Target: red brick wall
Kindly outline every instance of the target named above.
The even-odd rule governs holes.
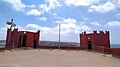
[[[18,41],[17,37],[18,39],[18,29],[14,29],[11,35],[11,39],[13,43],[12,45],[15,46],[12,48],[17,48]]]
[[[104,49],[104,53],[106,50],[106,52],[110,52],[110,42],[109,35],[109,31],[104,31],[106,32],[100,31],[98,34],[97,31],[93,31],[93,33],[88,33],[88,34],[85,32],[84,31],[81,35],[80,33],[80,47],[86,49],[87,49],[88,45],[88,41],[91,41],[92,49],[93,51],[94,49],[95,48],[96,51],[103,52]],[[96,49],[95,47],[96,46]],[[99,47],[98,48],[98,46],[99,46]],[[103,47],[105,48],[102,48]]]
[[[35,39],[37,42],[37,46],[39,46],[39,35],[40,31],[36,32],[22,31],[18,31],[18,29],[14,29],[12,32],[9,28],[7,32],[6,43],[6,48],[9,49],[15,47],[13,48],[17,48],[19,43],[19,35],[23,35],[21,36],[25,35],[26,37],[26,47],[33,47],[33,43]],[[14,46],[13,47],[13,45],[14,45]]]
[[[6,40],[6,48],[10,48],[8,47],[11,46],[10,41],[11,32],[10,34],[11,30],[12,29],[7,29],[7,33]]]
[[[4,51],[6,49],[4,48],[0,48],[0,52]]]
[[[26,47],[33,47],[34,35],[34,33],[30,32],[26,32],[27,39],[26,40]]]
[[[111,52],[111,50],[112,49],[108,48],[101,46],[95,46],[94,51],[103,53],[108,54],[112,53]]]
[[[111,52],[112,56],[120,58],[120,48],[111,48]]]
[[[40,30],[38,30],[35,36],[35,38],[37,41],[37,49],[40,45]]]

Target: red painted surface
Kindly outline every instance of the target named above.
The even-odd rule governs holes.
[[[112,56],[120,58],[120,48],[111,48],[111,52]]]
[[[0,48],[0,52],[4,52],[5,48]]]
[[[95,47],[94,51],[103,53],[108,54],[110,54],[111,53],[111,49],[106,47],[99,46],[95,46]]]
[[[87,50],[89,49],[90,50],[102,52],[104,52],[108,53],[106,52],[110,53],[110,44],[109,35],[109,31],[104,31],[106,32],[100,31],[100,33],[97,33],[97,31],[93,31],[93,33],[91,33],[87,34],[86,31],[84,33],[80,34],[80,47],[84,49],[88,49]]]
[[[18,29],[14,29],[12,32],[11,29],[8,29],[7,32],[6,43],[6,47],[7,49],[11,48],[9,49],[14,48],[26,47],[30,47],[34,48],[36,45],[36,48],[39,47],[39,37],[40,33],[39,35],[40,31],[39,30],[36,32],[22,31],[18,31]]]

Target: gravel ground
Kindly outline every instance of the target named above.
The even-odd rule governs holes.
[[[11,51],[13,52],[6,50],[4,52],[0,52],[0,67],[120,67],[120,59],[113,57],[110,55],[105,55],[104,57],[104,55],[100,53],[96,53],[84,51],[79,50],[81,51],[69,50],[71,51],[65,50],[60,50],[60,51],[57,49],[53,50],[43,49],[37,50],[39,49],[34,49],[30,50],[23,50]]]

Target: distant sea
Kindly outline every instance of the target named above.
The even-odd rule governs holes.
[[[111,44],[111,48],[120,48],[120,44]]]

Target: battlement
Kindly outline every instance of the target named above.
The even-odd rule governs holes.
[[[86,31],[83,32],[79,35],[84,35],[89,34],[87,35],[92,34],[102,34],[107,35],[105,34],[109,35],[109,31],[100,31],[98,32],[94,30],[93,33],[86,33]]]

